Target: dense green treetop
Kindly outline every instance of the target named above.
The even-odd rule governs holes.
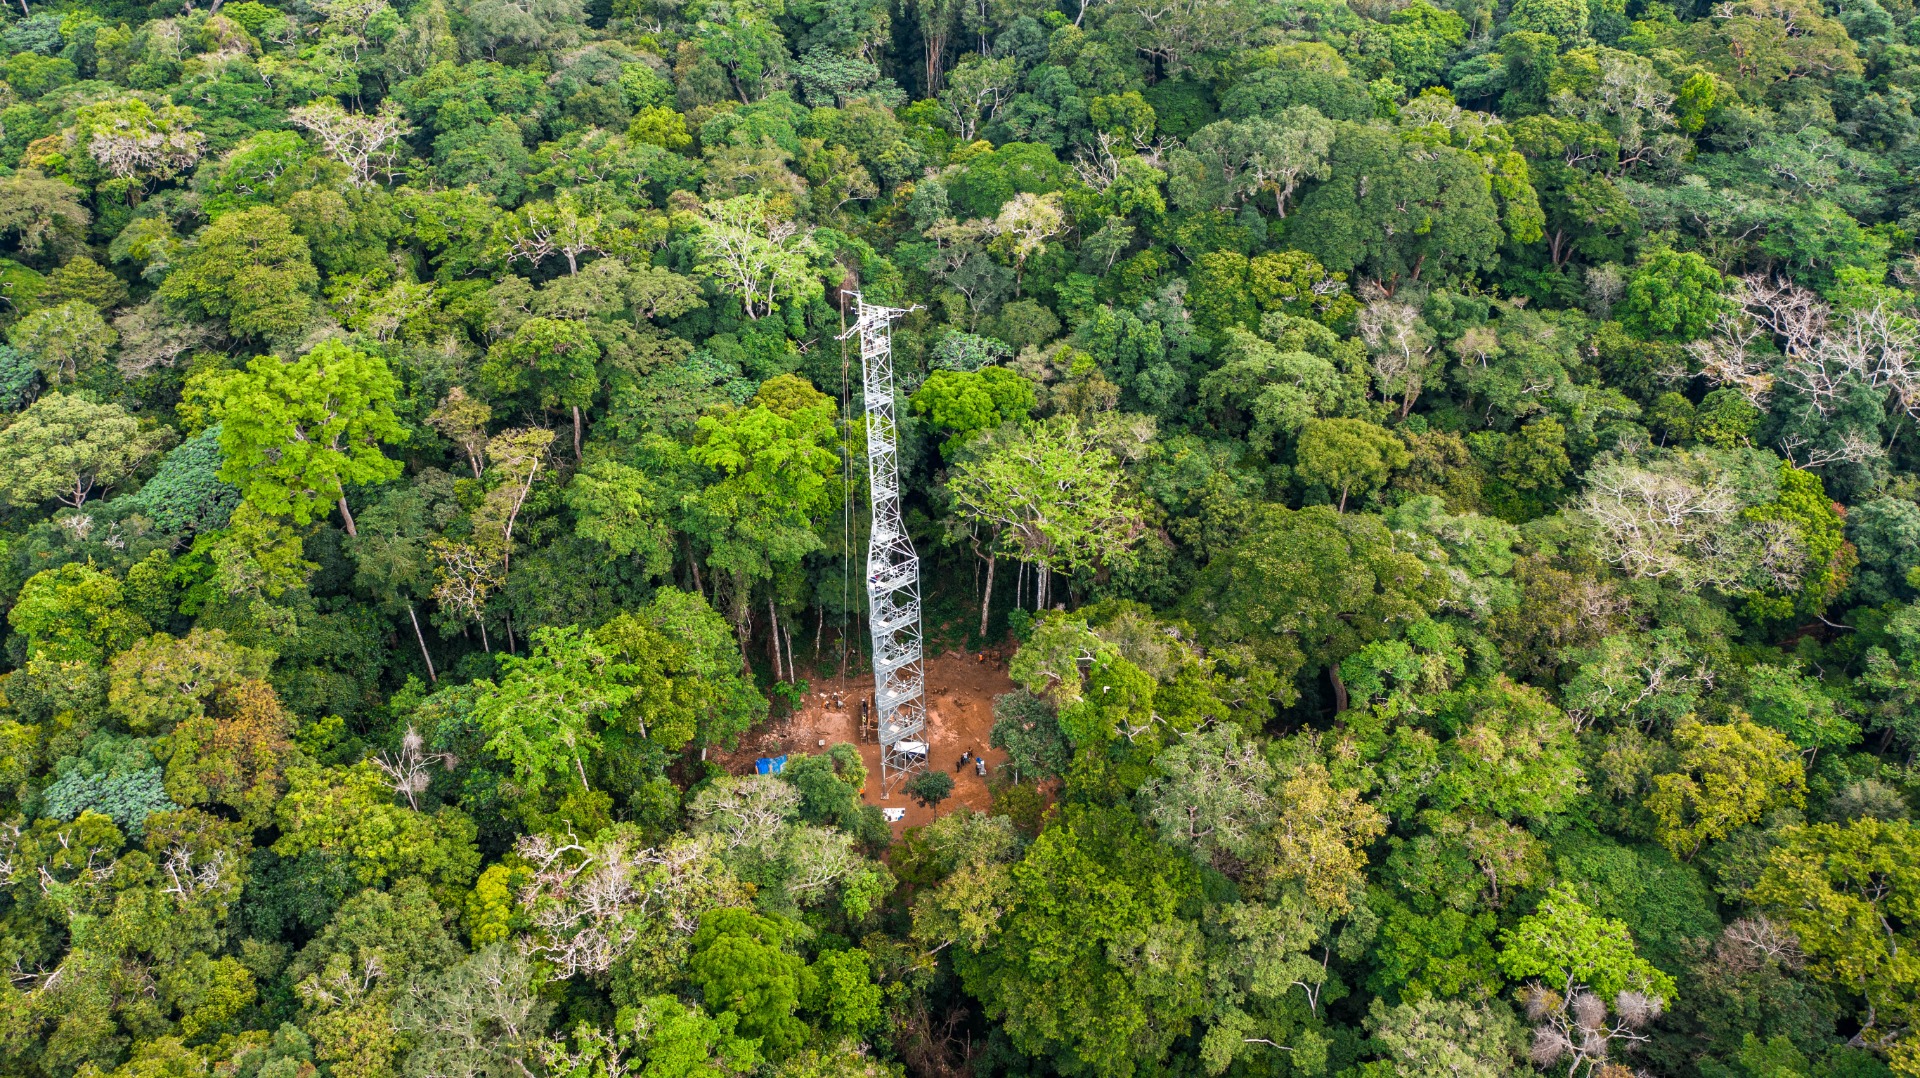
[[[25,1078],[897,1078],[1878,1078],[1920,1074],[1920,430],[1920,21],[1910,0],[978,0],[167,0],[19,0],[0,15],[0,1074]],[[927,771],[905,778],[818,734],[819,709],[861,704],[874,439],[859,303],[891,306],[893,468],[917,565],[934,747]],[[949,769],[969,748],[1003,764]]]

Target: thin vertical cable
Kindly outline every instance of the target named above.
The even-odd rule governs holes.
[[[842,363],[840,393],[841,409],[843,503],[843,538],[842,551],[843,573],[839,627],[839,677],[846,677],[849,622],[851,617],[851,547],[852,495],[851,478],[853,449],[851,414],[851,391],[847,345],[847,331],[845,315],[846,293],[842,292],[840,300],[840,343]]]

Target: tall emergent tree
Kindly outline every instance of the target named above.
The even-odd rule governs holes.
[[[247,500],[268,513],[287,516],[303,526],[324,511],[321,507],[337,505],[349,536],[356,533],[344,486],[383,481],[400,475],[401,464],[383,454],[379,444],[403,442],[406,432],[392,409],[400,387],[384,360],[335,341],[327,341],[294,361],[265,355],[250,362],[245,370],[214,378],[203,388],[221,425],[222,479],[239,486]]]
[[[1034,594],[1037,610],[1048,605],[1053,573],[1074,573],[1123,562],[1144,535],[1144,520],[1117,456],[1073,416],[1060,416],[1039,423],[1004,427],[969,447],[948,479],[948,493],[966,526],[986,533],[982,547],[989,567],[982,602],[982,635],[986,630],[998,555],[1006,552],[1041,571]]]

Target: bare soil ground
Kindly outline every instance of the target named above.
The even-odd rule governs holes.
[[[986,812],[991,800],[986,783],[971,764],[955,772],[961,754],[970,751],[986,756],[989,774],[1007,759],[1004,753],[989,746],[993,698],[1015,688],[1006,671],[1006,654],[991,651],[976,653],[950,652],[925,660],[928,719],[929,767],[944,769],[955,778],[954,794],[930,811],[898,789],[881,789],[878,744],[870,733],[863,737],[859,728],[861,701],[870,697],[873,685],[871,670],[845,678],[814,678],[800,711],[744,735],[738,751],[715,757],[730,774],[752,774],[756,758],[797,753],[818,753],[838,742],[858,745],[869,774],[862,798],[871,805],[906,808],[905,820],[893,825],[894,836],[964,806]]]

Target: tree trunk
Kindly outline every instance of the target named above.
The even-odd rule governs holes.
[[[926,70],[926,93],[929,98],[937,96],[942,68],[941,61],[944,55],[946,42],[946,34],[930,34],[925,38]]]
[[[798,683],[797,670],[792,653],[792,626],[789,622],[784,631],[786,668],[791,682]]]
[[[697,558],[695,557],[690,544],[683,534],[682,543],[697,591],[704,600],[706,596]]]
[[[986,581],[981,609],[980,634],[984,641],[988,632],[989,614],[996,568],[997,557],[990,556],[987,563]]]
[[[490,647],[490,643],[483,618],[478,621],[483,643],[483,651],[488,654],[491,654]]]
[[[1349,491],[1349,486],[1343,485],[1341,489],[1341,494],[1337,509],[1338,513],[1343,514],[1348,497]]]
[[[779,626],[776,609],[771,595],[768,602],[770,621],[770,643],[771,655],[776,681],[783,681],[787,680],[783,674],[779,638]]]
[[[1338,664],[1328,666],[1328,671],[1335,695],[1336,716],[1349,708],[1349,697],[1348,692],[1340,673]]]
[[[408,602],[407,607],[414,632],[428,670],[431,682],[437,684],[437,674],[412,604]]]
[[[735,628],[740,643],[743,676],[752,677],[748,651],[752,638],[752,614],[749,590],[741,586],[741,582],[737,579],[732,583],[733,591],[727,595],[727,617]],[[715,604],[718,604],[723,578],[716,578],[715,593]]]
[[[582,460],[583,418],[581,408],[577,405],[573,405],[572,410],[574,445],[577,463]]]
[[[357,538],[357,532],[354,520],[345,497],[343,493],[339,499],[338,506],[342,515],[347,534],[351,537]]]

